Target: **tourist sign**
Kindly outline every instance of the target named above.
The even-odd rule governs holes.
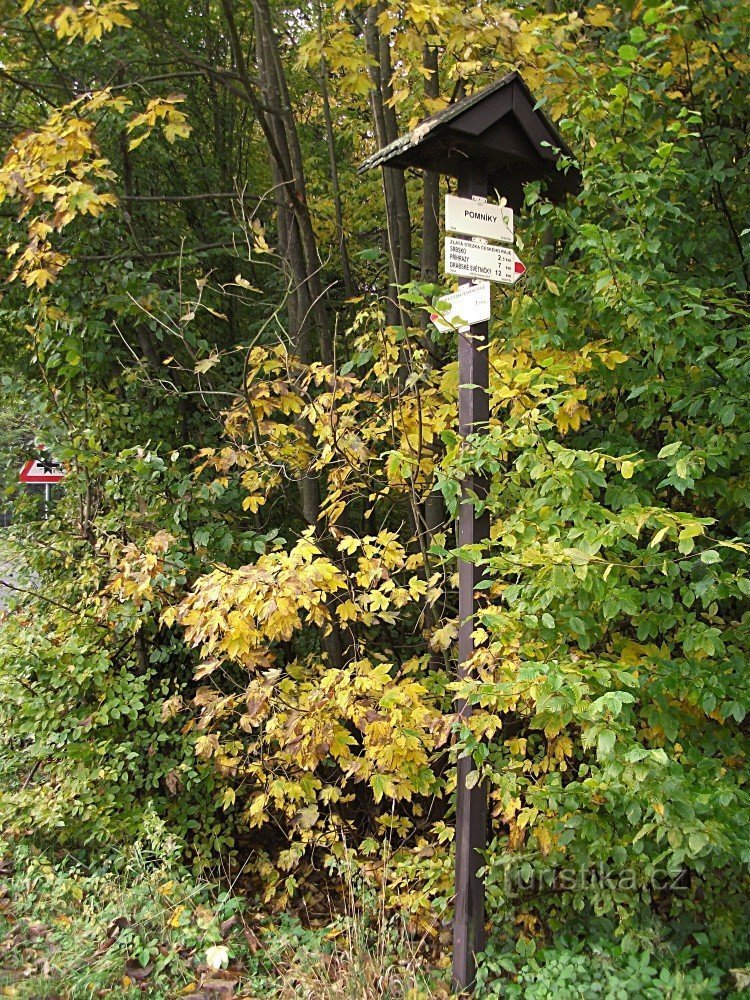
[[[513,212],[510,208],[489,203],[483,200],[446,195],[445,204],[445,226],[448,231],[476,237],[510,243],[514,242],[514,231]]]
[[[447,274],[509,284],[514,284],[525,273],[526,268],[511,248],[452,237],[445,237],[445,269]]]
[[[475,281],[462,286],[456,292],[443,296],[434,308],[440,311],[432,311],[429,318],[442,333],[454,330],[461,332],[468,331],[471,325],[488,321],[490,317],[490,286],[488,281]]]

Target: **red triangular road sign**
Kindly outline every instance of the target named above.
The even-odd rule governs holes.
[[[60,463],[53,460],[28,460],[19,473],[19,482],[33,484],[52,484],[61,482],[65,477],[65,472]]]

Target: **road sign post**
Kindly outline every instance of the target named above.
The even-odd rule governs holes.
[[[542,180],[546,195],[554,202],[581,190],[581,172],[560,162],[561,153],[570,160],[573,154],[516,70],[494,83],[440,111],[368,158],[359,168],[420,169],[458,178],[458,195],[447,205],[448,228],[484,239],[513,242],[513,218],[504,205],[490,206],[476,199],[486,199],[489,190],[500,191],[512,210],[523,207],[525,183]],[[476,956],[484,947],[484,890],[478,874],[487,833],[487,795],[484,786],[466,787],[466,779],[473,769],[471,758],[461,758],[457,767],[456,876],[453,971],[454,984],[460,993],[474,989]],[[459,403],[459,426],[462,437],[488,426],[488,323],[467,316],[471,324],[467,332],[458,323]],[[460,277],[463,289],[473,278],[513,284],[525,270],[511,249],[448,237],[446,256],[447,271]],[[474,630],[480,572],[477,567],[462,561],[459,565],[459,673],[464,674],[474,651]],[[476,512],[472,500],[486,498],[489,484],[485,477],[472,475],[464,482],[458,522],[459,545],[485,542],[490,531],[487,511]],[[458,711],[465,719],[470,713],[470,705],[458,704]]]
[[[477,873],[482,863],[481,851],[487,844],[487,788],[482,782],[469,789],[466,780],[475,767],[471,757],[463,756],[458,760],[456,794],[455,910],[453,938],[453,977],[460,989],[474,983],[476,955],[484,950],[485,942],[483,884]],[[459,435],[463,438],[487,428],[489,421],[489,393],[488,322],[470,325],[468,333],[460,334],[458,339],[459,399]],[[459,564],[459,609],[458,674],[463,677],[475,649],[473,636],[477,609],[477,586],[481,578],[481,570],[473,563],[461,560]],[[485,500],[490,486],[486,477],[472,474],[463,482],[458,521],[458,546],[480,544],[489,537],[489,515],[486,510],[476,514],[473,500]],[[459,195],[466,198],[487,196],[487,173],[480,166],[469,164],[458,180]],[[471,713],[471,705],[462,700],[457,706],[458,715],[465,720]],[[458,282],[464,286],[472,281],[471,277],[461,277]]]
[[[47,456],[40,459],[28,460],[19,472],[18,478],[19,482],[30,485],[44,485],[44,498],[43,515],[46,520],[50,516],[51,510],[52,486],[61,482],[65,477],[65,471],[61,464],[53,458]]]

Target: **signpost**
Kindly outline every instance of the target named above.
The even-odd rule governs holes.
[[[445,228],[449,231],[496,241],[510,243],[514,242],[514,229],[513,210],[505,206],[494,205],[482,200],[464,198],[448,194],[445,200]]]
[[[490,287],[487,281],[474,281],[461,287],[457,292],[446,295],[439,300],[436,307],[440,312],[431,312],[430,318],[437,328],[443,332],[454,330],[465,332],[469,330],[471,324],[486,322],[490,317]]]
[[[62,482],[66,474],[61,463],[50,457],[44,457],[40,459],[26,461],[19,473],[19,482],[26,484],[44,484],[44,514],[45,518],[49,516],[52,485]]]
[[[481,855],[487,840],[487,789],[484,782],[466,783],[475,766],[473,759],[465,754],[457,761],[455,864],[456,892],[453,943],[454,980],[461,990],[473,985],[476,954],[482,952],[486,944],[484,890],[478,871],[483,862]],[[471,325],[468,336],[458,336],[459,397],[459,435],[464,439],[487,428],[489,423],[489,326],[487,321]],[[474,633],[476,612],[478,608],[477,587],[482,579],[482,570],[473,562],[459,560],[459,593],[458,675],[466,677],[475,648]],[[489,488],[488,478],[472,473],[464,480],[459,508],[457,538],[459,546],[480,545],[489,537],[489,511],[476,512],[473,499],[486,500]],[[458,177],[458,192],[466,198],[486,196],[488,184],[486,168],[470,163]],[[471,715],[471,705],[461,700],[456,706],[459,717],[466,718]],[[469,269],[460,280],[463,287],[473,276]],[[471,246],[470,241],[456,240]]]
[[[577,168],[560,165],[560,153],[572,161],[572,153],[516,70],[494,83],[466,97],[419,124],[416,129],[375,153],[361,165],[360,172],[375,167],[390,169],[419,168],[458,178],[457,196],[447,196],[446,227],[450,232],[508,243],[513,242],[513,211],[523,205],[525,183],[542,180],[546,195],[555,202],[581,190],[582,178]],[[459,432],[464,439],[488,426],[489,419],[488,311],[473,306],[479,296],[473,278],[513,285],[526,270],[511,248],[446,237],[446,272],[458,276],[462,287],[449,299],[449,313],[469,324],[468,336],[459,322],[458,345],[459,389]],[[453,931],[453,978],[456,989],[463,993],[474,988],[477,954],[485,948],[484,888],[478,875],[487,841],[487,790],[481,782],[467,780],[475,766],[470,756],[458,760],[456,789],[455,908]],[[481,568],[462,559],[459,563],[459,676],[466,676],[474,651],[474,629],[480,598]],[[472,473],[463,483],[457,530],[459,546],[483,544],[489,536],[489,516],[486,510],[477,511],[474,501],[486,499],[489,484],[486,478]],[[508,205],[488,205],[486,201],[489,190],[501,191]],[[471,704],[459,703],[456,710],[463,718],[471,715]]]

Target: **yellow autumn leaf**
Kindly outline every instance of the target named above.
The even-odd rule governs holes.
[[[344,537],[339,543],[337,547],[339,551],[349,554],[353,554],[362,544],[359,538],[350,535]]]
[[[449,648],[452,643],[458,638],[458,627],[453,623],[449,623],[433,632],[429,640],[430,648],[436,651],[443,651]]]
[[[337,615],[340,621],[344,623],[351,621],[355,621],[359,615],[359,610],[355,604],[350,600],[347,600],[339,605],[336,610]]]
[[[217,364],[219,363],[220,357],[216,352],[207,358],[202,359],[195,364],[194,371],[197,374],[204,374]]]
[[[243,499],[242,506],[242,510],[249,510],[253,513],[257,513],[261,506],[263,506],[266,502],[266,497],[259,494],[251,494]]]
[[[547,827],[543,826],[535,826],[533,833],[539,845],[542,854],[545,858],[549,854],[554,842],[553,838]]]

